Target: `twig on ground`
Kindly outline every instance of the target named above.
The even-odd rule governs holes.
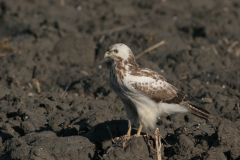
[[[228,48],[227,50],[228,52],[232,52],[234,47],[239,43],[238,41],[234,41]]]
[[[37,79],[33,79],[33,82],[36,84],[38,93],[41,93],[41,90],[39,81]]]
[[[106,128],[108,131],[110,137],[112,141],[112,143],[116,143],[115,142],[114,140],[110,129],[108,125]]]
[[[152,151],[155,152],[154,148],[152,147],[149,141],[149,136],[147,132],[146,136],[147,140],[147,144],[148,144],[150,148],[150,152],[152,155]]]
[[[151,146],[149,140],[149,136],[147,132],[146,136],[147,138],[147,142],[149,146]]]
[[[83,70],[81,72],[86,75],[89,75],[89,73]]]
[[[123,150],[125,148],[126,142],[126,137],[128,136],[124,135],[123,140]]]
[[[227,45],[229,42],[229,40],[225,37],[224,36],[223,40]]]
[[[164,40],[160,42],[151,47],[150,47],[147,49],[143,51],[143,52],[136,56],[136,59],[140,58],[140,57],[149,52],[164,44],[165,44],[165,41]]]
[[[63,99],[68,95],[68,91],[67,93],[66,91],[62,98]]]
[[[215,47],[216,46],[212,46],[212,48],[215,54],[218,54],[218,52]]]
[[[61,98],[63,98],[67,95],[67,91],[69,87],[68,85],[62,94],[61,93]]]
[[[30,82],[28,83],[31,89],[33,89],[33,88]]]
[[[162,159],[161,154],[161,139],[159,134],[158,136],[159,129],[157,128],[155,132],[155,136],[156,146],[157,155],[157,159],[160,160]]]

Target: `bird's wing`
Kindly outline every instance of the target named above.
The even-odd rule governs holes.
[[[151,99],[157,102],[163,101],[167,101],[171,100],[180,101],[179,97],[180,98],[182,98],[182,95],[178,95],[178,91],[177,88],[172,85],[162,76],[158,74],[158,73],[148,69],[139,69],[138,73],[132,74],[128,82],[132,89],[132,92],[139,93],[143,94],[147,96]]]
[[[132,90],[133,92],[143,94],[147,96],[151,99],[155,101],[155,102],[175,100],[176,101],[182,101],[178,98],[182,98],[178,94],[178,92],[175,87],[168,83],[168,82],[161,80],[155,80],[148,77],[136,77],[133,79],[132,77],[130,82],[129,80],[129,83],[132,88]]]
[[[173,104],[178,104],[187,108],[194,114],[201,117],[206,118],[211,115],[206,111],[198,106],[199,102],[197,99],[189,95],[178,89],[167,81],[164,77],[153,71],[148,69],[142,69],[143,73],[141,74],[136,75],[132,75],[128,83],[132,88],[132,92],[134,92],[138,94],[142,94],[149,97],[151,99],[156,102],[161,102]],[[148,74],[144,73],[147,70]],[[141,70],[138,72],[141,73]]]

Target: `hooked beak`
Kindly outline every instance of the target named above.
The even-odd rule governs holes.
[[[109,53],[109,51],[107,51],[104,56],[104,58],[106,58],[110,56]]]

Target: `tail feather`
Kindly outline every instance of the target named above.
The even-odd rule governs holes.
[[[186,103],[187,102],[183,102],[183,104],[181,104],[188,108],[191,113],[197,116],[202,118],[207,119],[212,116],[210,114],[210,113],[204,109],[201,108],[195,105]]]

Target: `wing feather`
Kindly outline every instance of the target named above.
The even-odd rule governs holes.
[[[209,112],[203,109],[198,106],[199,102],[197,99],[179,90],[174,86],[168,82],[165,78],[155,72],[148,69],[147,72],[148,72],[147,76],[144,74],[140,76],[139,75],[133,75],[133,77],[131,77],[131,81],[129,81],[129,83],[137,93],[143,94],[147,96],[151,99],[156,102],[162,102],[172,104],[177,104],[183,106],[187,108],[194,114],[200,117],[205,118],[209,117],[210,116]],[[146,69],[144,69],[144,72],[146,72]],[[141,72],[141,69],[138,71]]]
[[[172,85],[162,76],[158,74],[158,73],[148,69],[143,68],[145,69],[139,69],[138,74],[132,75],[129,79],[129,83],[133,88],[136,92],[143,94],[147,96],[151,99],[157,102],[164,101],[168,101],[172,99],[174,99],[174,101],[180,101],[176,98],[178,97],[180,98],[178,94],[177,88]]]

